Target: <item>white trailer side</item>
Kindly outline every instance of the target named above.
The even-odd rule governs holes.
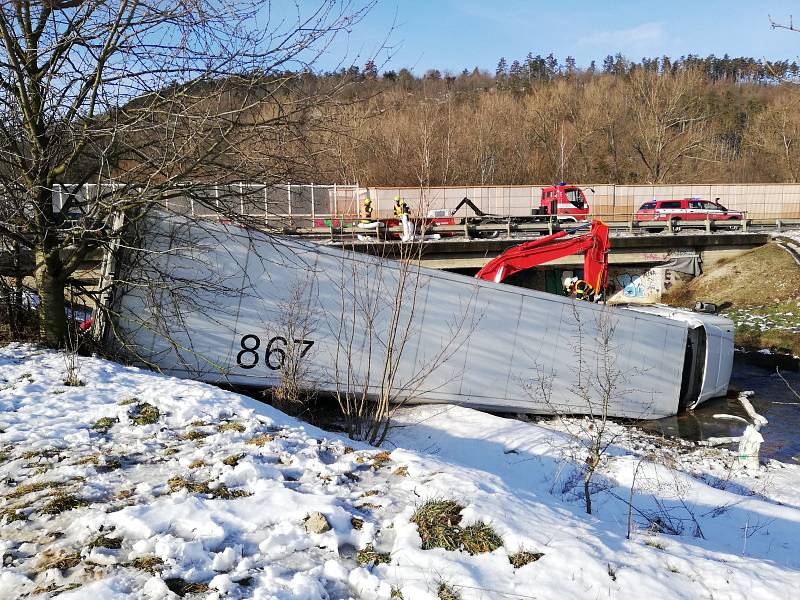
[[[172,217],[151,226],[145,253],[121,280],[114,298],[114,328],[122,346],[168,374],[236,385],[273,386],[281,384],[281,352],[302,352],[306,377],[318,390],[335,392],[349,385],[367,385],[373,394],[390,385],[395,395],[417,402],[444,402],[503,412],[552,413],[557,410],[582,414],[592,410],[575,390],[578,369],[600,359],[598,337],[611,326],[614,330],[605,352],[621,377],[607,410],[611,417],[654,418],[675,414],[679,410],[689,323],[662,316],[600,305],[450,273],[412,266],[286,237],[276,237],[229,225],[183,221]],[[553,384],[549,403],[531,391],[531,383],[543,377]],[[395,377],[385,377],[387,346],[396,360]],[[286,340],[292,320],[296,339],[297,343]],[[396,334],[404,335],[401,353]]]

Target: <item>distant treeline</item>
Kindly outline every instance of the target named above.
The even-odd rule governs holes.
[[[800,182],[800,89],[794,84],[799,68],[796,62],[708,56],[645,58],[636,63],[618,54],[580,70],[573,59],[529,54],[523,61],[501,59],[495,73],[472,69],[453,74],[432,69],[418,76],[408,69],[380,71],[374,62],[326,74],[303,74],[301,86],[320,86],[326,81],[351,80],[333,105],[325,106],[327,129],[314,137],[313,174],[321,180],[392,186],[526,184],[563,180],[618,183],[745,182]]]

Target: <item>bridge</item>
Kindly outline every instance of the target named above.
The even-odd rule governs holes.
[[[612,232],[610,260],[610,265],[650,267],[667,261],[676,256],[696,254],[703,263],[709,265],[765,244],[770,240],[771,232],[763,231],[738,231],[716,232],[692,231],[669,234],[656,234],[648,233],[637,235],[620,232]],[[466,272],[478,270],[490,260],[509,248],[533,238],[529,237],[499,237],[488,239],[445,238],[411,245],[400,241],[375,242],[342,237],[326,243],[365,253],[392,258],[411,258],[422,265],[433,268]],[[553,261],[547,266],[576,267],[582,264],[582,257],[576,256]]]

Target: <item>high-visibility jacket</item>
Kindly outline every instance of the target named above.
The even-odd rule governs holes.
[[[362,221],[369,222],[372,218],[372,204],[371,200],[368,196],[363,202],[362,207]]]
[[[394,200],[394,216],[399,218],[404,214],[409,214],[410,210],[406,202],[397,195]]]

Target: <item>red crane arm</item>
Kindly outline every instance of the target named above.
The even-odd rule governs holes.
[[[607,284],[607,254],[610,247],[608,226],[601,221],[594,220],[589,233],[565,239],[567,232],[563,231],[510,248],[489,262],[475,275],[478,278],[499,283],[516,272],[537,266],[562,257],[584,252],[584,279],[596,290],[602,290]]]

